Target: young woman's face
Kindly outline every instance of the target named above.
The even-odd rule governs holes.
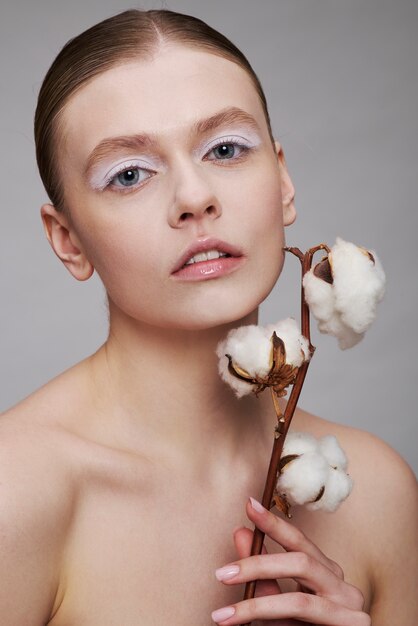
[[[284,224],[294,221],[293,206],[284,209],[292,190],[283,158],[271,141],[262,107],[255,89],[247,73],[237,65],[220,57],[181,46],[167,46],[151,60],[128,62],[104,72],[74,94],[63,110],[63,140],[59,155],[66,201],[71,215],[71,228],[85,255],[101,277],[113,305],[135,319],[163,327],[201,329],[238,320],[256,309],[273,288],[283,265]],[[174,272],[192,244],[199,246],[211,237],[219,241],[208,246],[221,252],[233,252],[235,256],[188,264],[186,269]],[[232,247],[223,251],[223,242]]]

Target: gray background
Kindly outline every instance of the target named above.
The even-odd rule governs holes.
[[[1,164],[0,271],[1,298],[0,317],[0,410],[6,409],[65,369],[97,349],[106,338],[107,322],[103,287],[96,275],[84,284],[74,280],[52,252],[44,236],[38,208],[46,199],[36,168],[32,128],[37,92],[50,63],[67,40],[99,20],[131,7],[154,8],[164,7],[199,16],[229,36],[248,56],[263,83],[269,102],[274,132],[282,142],[296,190],[298,222],[287,231],[288,243],[304,249],[322,241],[332,244],[337,235],[376,250],[387,272],[388,290],[377,321],[361,344],[349,351],[340,352],[334,339],[313,332],[317,349],[301,399],[301,406],[326,418],[366,429],[387,441],[418,470],[416,447],[417,367],[416,307],[417,303],[417,207],[418,3],[414,0],[210,0],[129,3],[123,0],[2,2],[0,25],[0,109]],[[299,313],[299,269],[297,260],[289,256],[282,278],[261,308],[261,324]]]

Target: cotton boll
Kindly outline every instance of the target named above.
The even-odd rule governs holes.
[[[245,370],[252,376],[264,376],[270,371],[270,359],[272,347],[272,343],[262,327],[253,325],[239,327],[230,331],[227,336],[223,354],[230,354],[234,362],[241,368]],[[217,356],[221,356],[217,349]]]
[[[358,334],[343,322],[340,312],[335,310],[335,305],[334,286],[319,278],[311,270],[305,274],[303,281],[305,299],[312,313],[318,322],[318,328],[321,333],[329,334],[334,336],[338,339],[340,349],[346,349],[352,347],[358,343],[363,338],[363,334]]]
[[[346,474],[343,470],[330,468],[328,476],[325,485],[325,490],[323,496],[317,502],[313,502],[306,505],[306,508],[310,510],[322,510],[332,512],[336,510],[342,501],[346,499],[352,490],[353,482],[350,476]]]
[[[270,369],[270,360],[272,344],[264,329],[262,327],[254,325],[247,325],[230,330],[225,339],[219,342],[216,349],[216,353],[219,359],[218,366],[218,371],[221,377],[226,383],[230,385],[237,397],[239,398],[252,392],[254,385],[249,382],[248,383],[238,378],[229,372],[228,366],[229,362],[225,355],[229,354],[236,365],[247,371],[250,376],[265,376]]]
[[[286,363],[296,368],[311,357],[309,341],[301,335],[296,320],[289,318],[265,327],[249,325],[230,330],[226,338],[218,343],[216,353],[219,359],[218,370],[222,379],[230,385],[238,398],[253,391],[255,384],[242,380],[229,371],[229,360],[227,354],[232,358],[232,365],[245,371],[250,378],[265,379],[272,369],[273,344],[272,337],[274,331],[284,343],[286,354]],[[282,380],[289,381],[286,385],[290,384],[291,376]],[[277,365],[281,372],[281,361]]]
[[[329,283],[314,274],[314,268],[306,273],[303,280],[305,299],[312,313],[318,321],[318,328],[321,332],[335,336],[338,340],[340,349],[346,349],[352,347],[361,341],[366,331],[375,318],[377,305],[383,297],[385,288],[385,274],[378,258],[373,251],[374,262],[370,257],[368,252],[352,243],[337,238],[336,243],[329,254],[333,283]]]
[[[282,340],[285,346],[286,354],[286,363],[295,367],[299,367],[304,362],[309,360],[311,356],[309,346],[309,341],[301,334],[297,322],[292,318],[288,318],[269,325],[266,328],[270,336],[275,332],[278,337]]]
[[[303,279],[304,295],[307,303],[312,313],[317,320],[326,321],[330,319],[333,316],[335,304],[335,299],[333,290],[333,286],[315,275],[312,269],[306,273]]]
[[[287,435],[283,446],[282,457],[295,454],[301,455],[307,452],[318,452],[319,448],[318,440],[312,435],[308,433],[298,432],[289,432]]]
[[[323,333],[329,334],[337,338],[340,349],[344,350],[353,347],[363,339],[364,334],[358,334],[343,322],[339,312],[335,311],[333,315],[327,320],[318,322],[318,329]]]
[[[285,439],[282,455],[282,459],[290,455],[299,455],[294,459],[287,462],[279,475],[276,486],[276,492],[284,496],[290,505],[305,505],[310,510],[316,510],[335,511],[340,503],[348,496],[352,488],[352,480],[346,473],[347,459],[336,438],[332,434],[317,439],[309,433],[290,432]],[[315,501],[322,489],[323,493],[319,499]]]
[[[302,505],[315,499],[318,495],[327,478],[329,466],[327,462],[323,456],[315,452],[308,452],[289,462],[283,469],[277,482],[276,489],[279,494],[284,493],[289,504],[293,504]]]
[[[218,364],[218,371],[221,377],[233,390],[236,396],[239,398],[252,392],[254,386],[250,382],[246,382],[236,377],[229,372],[228,367],[228,360],[223,351],[222,355],[219,359]]]
[[[335,308],[341,313],[342,321],[349,326],[357,333],[364,333],[369,327],[376,317],[376,307],[383,297],[385,289],[385,276],[379,260],[374,254],[374,263],[366,252],[354,244],[338,238],[330,254],[330,259],[334,281]]]
[[[299,326],[294,318],[288,318],[266,326],[266,330],[270,336],[275,332],[278,337],[284,342],[286,353],[286,362],[294,367],[299,367],[304,362],[309,360],[310,358],[309,342],[300,332]]]
[[[347,469],[347,458],[344,452],[340,446],[335,436],[331,435],[326,436],[322,437],[318,440],[318,444],[319,450],[323,455],[326,459],[330,466],[345,470]]]

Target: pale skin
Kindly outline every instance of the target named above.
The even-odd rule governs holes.
[[[268,394],[237,399],[218,376],[215,347],[231,327],[258,322],[258,307],[276,283],[283,265],[284,228],[295,220],[294,192],[281,145],[270,140],[261,104],[247,73],[228,60],[181,46],[165,46],[151,60],[126,63],[103,73],[75,94],[64,108],[59,156],[71,218],[47,204],[40,208],[46,235],[58,258],[78,281],[86,280],[97,270],[109,295],[110,330],[108,340],[92,355],[60,375],[1,416],[0,425],[1,512],[0,609],[2,626],[139,626],[213,624],[218,608],[233,607],[235,614],[216,623],[294,626],[307,623],[334,626],[415,626],[418,618],[416,599],[416,481],[409,467],[390,447],[368,433],[327,422],[298,409],[291,428],[319,436],[334,433],[347,453],[355,490],[335,514],[311,513],[296,507],[291,524],[276,511],[255,511],[248,498],[261,498],[271,450],[276,417]],[[189,243],[212,235],[240,247],[246,262],[229,275],[198,282],[174,281],[170,271]],[[90,178],[83,175],[90,152],[105,138],[139,133],[154,137],[154,144],[112,152]],[[106,175],[120,163],[139,168],[142,179],[127,191],[113,178],[112,188],[97,189]],[[254,524],[267,533],[262,556],[249,556]],[[244,582],[259,578],[255,600],[242,601]],[[237,564],[241,571],[233,578],[218,580],[214,571]],[[219,138],[231,146],[233,157],[223,160],[213,146]],[[195,123],[234,109],[203,132]],[[255,125],[236,117],[237,108],[253,118]]]

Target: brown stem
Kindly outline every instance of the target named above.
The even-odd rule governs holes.
[[[296,255],[300,259],[302,267],[301,294],[301,333],[309,340],[312,356],[313,354],[314,348],[311,343],[310,330],[310,312],[304,296],[303,279],[304,275],[311,269],[314,254],[320,250],[325,250],[329,255],[330,251],[328,246],[323,243],[311,248],[304,254],[297,248],[288,248],[287,250]]]
[[[286,436],[292,420],[308,369],[310,360],[300,365],[284,414],[284,420],[274,391],[271,389],[274,406],[279,421],[278,428],[280,436],[275,438],[263,494],[261,502],[265,508],[270,509],[279,465]],[[298,257],[301,263],[302,281],[305,274],[311,267],[314,254],[321,249],[329,252],[329,248],[324,244],[320,244],[303,254],[299,248],[291,247],[284,249]],[[304,296],[304,290],[302,284],[301,295],[301,332],[309,341],[311,356],[313,356],[315,349],[310,340],[310,322],[309,309]],[[261,555],[265,534],[261,530],[255,527],[251,549],[251,555]],[[243,600],[254,598],[257,580],[246,582]],[[251,622],[241,625],[244,626],[251,626]]]
[[[285,420],[284,423],[283,432],[280,437],[274,440],[272,452],[262,499],[261,502],[265,508],[270,509],[270,505],[272,500],[276,480],[277,470],[280,460],[286,435],[290,425],[303,385],[309,364],[307,361],[300,367],[287,404],[284,415]],[[251,551],[251,555],[257,555],[261,554],[265,533],[255,526]],[[246,582],[243,600],[253,598],[255,594],[256,580]],[[242,626],[250,626],[250,622]]]

